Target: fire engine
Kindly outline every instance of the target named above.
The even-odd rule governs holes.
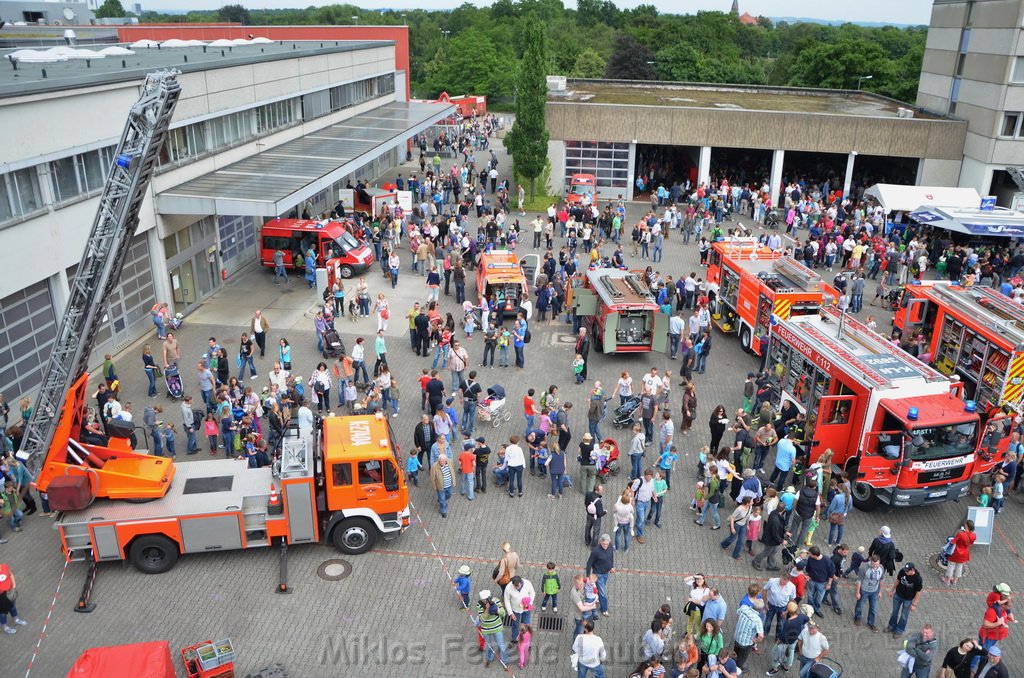
[[[566,201],[571,205],[575,205],[579,203],[591,204],[597,199],[597,194],[596,177],[592,174],[575,174],[571,176],[569,184],[569,190],[566,197]]]
[[[38,474],[35,487],[48,495],[64,551],[69,560],[88,562],[90,580],[99,561],[129,560],[142,572],[157,573],[172,568],[180,554],[279,545],[283,577],[287,544],[329,540],[341,551],[354,554],[369,550],[379,537],[396,537],[409,523],[408,492],[390,426],[383,416],[338,417],[319,421],[314,432],[291,428],[283,443],[282,457],[273,467],[249,468],[245,461],[232,459],[176,464],[171,459],[134,452],[128,443],[133,428],[109,422],[105,434],[90,428],[86,415],[90,353],[111,294],[119,279],[155,166],[180,93],[176,70],[148,74],[131,109],[99,205],[32,412],[25,425],[18,457]],[[77,609],[87,611],[91,584],[87,583]]]
[[[603,353],[617,353],[659,351],[663,352],[667,346],[668,316],[661,309],[650,290],[634,272],[611,268],[594,268],[586,271],[582,277],[582,285],[572,287],[572,303],[576,315],[584,318],[596,347]]]
[[[728,242],[717,242],[712,245],[707,274],[709,282],[719,284],[719,290],[716,299],[717,308],[713,310],[712,321],[722,332],[738,334],[744,350],[761,355],[760,337],[767,336],[773,314],[781,319],[816,313],[820,307],[838,296],[838,292],[823,281],[817,273],[796,261],[757,243],[753,238]]]
[[[174,463],[171,459],[133,452],[126,437],[132,433],[109,425],[107,446],[76,440],[86,402],[88,374],[75,383],[58,426],[58,434],[37,480],[38,490],[48,493],[64,552],[79,560],[86,553],[97,562],[127,560],[142,573],[153,574],[169,571],[183,554],[266,547],[281,539],[290,545],[327,542],[345,554],[356,555],[370,550],[379,538],[392,539],[403,533],[410,520],[408,489],[401,469],[400,452],[386,416],[378,414],[319,419],[317,430],[307,435],[292,427],[282,442],[282,457],[273,467],[249,468],[245,459],[228,459]]]
[[[353,233],[354,224],[346,221],[324,221],[287,219],[279,218],[265,223],[261,231],[261,262],[263,266],[272,268],[274,264],[274,255],[277,250],[283,251],[285,267],[304,269],[304,253],[311,249],[316,252],[318,262],[328,262],[328,268],[333,268],[341,278],[349,278],[368,269],[374,260],[373,250],[360,241]]]
[[[532,305],[528,282],[515,253],[505,250],[495,250],[480,254],[475,275],[478,295],[490,301],[493,299],[496,314],[499,321],[507,317],[514,317],[522,307],[528,318],[532,313]]]
[[[942,374],[959,376],[965,388],[966,395],[988,411],[1007,405],[1019,409],[1024,401],[1024,309],[996,290],[984,287],[963,287],[937,281],[906,285],[893,321],[894,326],[903,332],[912,334],[924,329],[932,362]]]
[[[992,452],[988,435],[982,449],[982,420],[973,401],[962,401],[963,387],[903,351],[863,325],[831,307],[821,307],[819,314],[793,317],[772,326],[768,364],[780,387],[773,390],[774,405],[790,400],[807,419],[804,440],[812,463],[828,448],[833,452],[832,463],[845,471],[853,482],[853,498],[859,508],[870,509],[884,503],[894,507],[919,506],[965,497],[971,476],[995,466],[1000,455]]]

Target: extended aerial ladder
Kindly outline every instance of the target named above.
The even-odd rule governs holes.
[[[126,440],[112,438],[107,448],[78,441],[84,417],[90,354],[112,292],[119,283],[122,269],[139,221],[139,213],[180,92],[176,70],[149,73],[141,86],[140,97],[131,109],[102,193],[97,214],[87,242],[37,399],[24,430],[18,458],[39,472],[36,484],[44,492],[53,481],[87,484],[91,497],[133,498],[140,499],[162,496],[168,489],[175,467],[170,460],[132,452]],[[53,509],[78,508],[57,506]]]

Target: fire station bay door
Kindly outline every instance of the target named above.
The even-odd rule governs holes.
[[[822,396],[818,405],[818,414],[812,442],[811,456],[812,460],[827,449],[831,449],[835,452],[846,450],[851,444],[851,437],[854,425],[853,416],[855,400],[852,395],[838,395],[836,396]]]

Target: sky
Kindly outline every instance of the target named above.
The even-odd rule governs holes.
[[[932,1],[927,0],[740,0],[740,11],[759,16],[814,18],[835,21],[872,22],[888,22],[898,24],[929,24]],[[701,10],[714,10],[729,11],[732,0],[613,0],[620,9],[632,8],[640,4],[654,4],[661,12],[694,13]],[[463,0],[355,0],[350,3],[367,9],[394,8],[451,9]],[[144,9],[171,9],[176,10],[213,9],[239,0],[141,0]],[[251,8],[280,8],[335,4],[335,0],[243,0],[239,3]],[[482,6],[491,4],[490,0],[470,0],[473,4]],[[575,0],[563,0],[568,7],[575,8]],[[134,4],[135,0],[128,0],[125,5]]]

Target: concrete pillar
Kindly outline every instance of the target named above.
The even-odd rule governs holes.
[[[710,174],[711,154],[712,148],[709,146],[702,146],[700,150],[698,166],[698,177],[697,179],[698,185],[704,184],[706,186],[710,184]]]
[[[159,228],[151,228],[146,232],[148,249],[152,266],[152,278],[153,276],[155,302],[167,302],[170,306],[172,314],[179,311],[184,312],[184,308],[174,310],[173,290],[171,284],[162,242],[159,236]],[[201,272],[194,272],[197,277]],[[214,285],[221,281],[217,280]]]
[[[633,200],[635,187],[636,173],[636,163],[637,141],[633,140],[629,145],[628,164],[627,186],[624,192],[624,198],[627,200]]]
[[[56,317],[60,318],[66,310],[67,304],[70,298],[70,282],[65,269],[62,268],[49,278],[48,283],[51,296],[51,302],[55,312]]]
[[[844,198],[849,197],[852,183],[852,179],[854,168],[855,160],[858,154],[857,151],[851,151],[848,155],[848,157],[843,186],[843,194]]]
[[[773,207],[779,207],[779,199],[780,185],[782,180],[783,166],[785,154],[785,150],[774,150],[773,154],[771,170],[771,177],[769,185],[770,191],[770,196]]]

